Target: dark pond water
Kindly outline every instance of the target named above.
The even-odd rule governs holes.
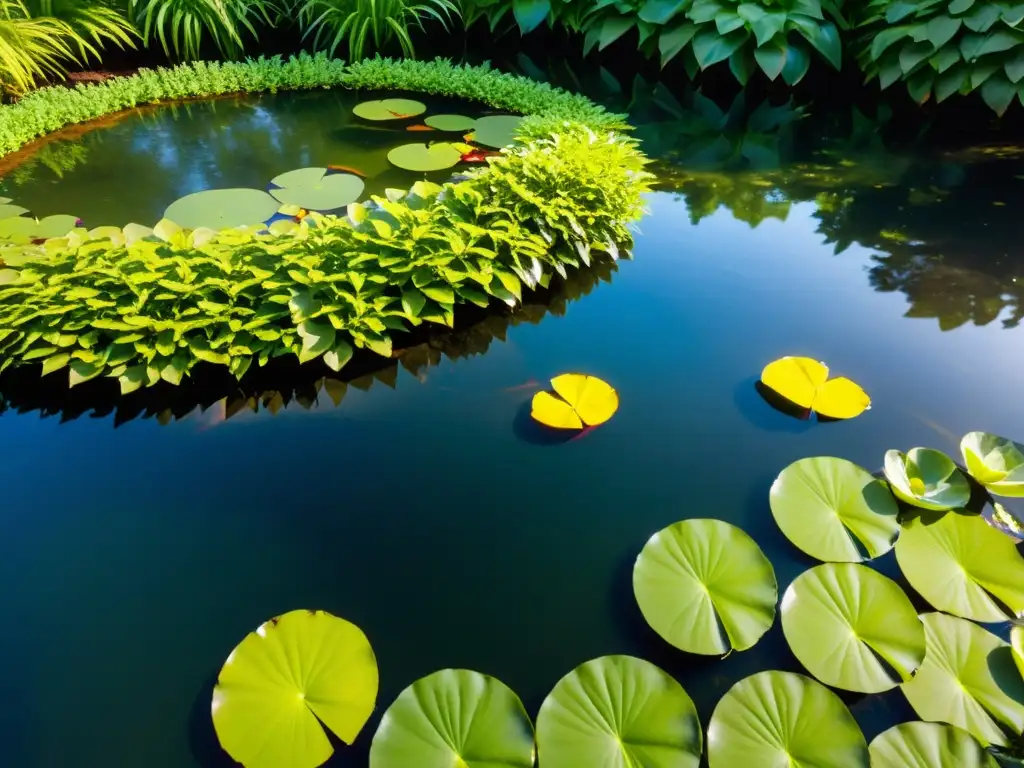
[[[877,469],[887,448],[929,445],[955,454],[961,434],[976,429],[1023,437],[1024,255],[1020,250],[1024,160],[1012,146],[911,155],[886,152],[873,119],[840,114],[835,132],[808,134],[796,108],[716,107],[693,94],[635,93],[628,100],[651,150],[665,160],[631,262],[582,276],[513,317],[495,317],[413,349],[398,368],[365,371],[344,390],[293,373],[243,391],[213,380],[171,397],[70,396],[37,383],[7,379],[0,428],[0,465],[5,488],[0,516],[0,606],[7,628],[0,636],[0,734],[4,764],[22,768],[223,766],[208,717],[211,682],[230,649],[263,619],[296,607],[323,608],[360,624],[377,650],[382,680],[378,711],[355,746],[331,764],[361,766],[379,714],[411,681],[440,667],[467,667],[497,675],[520,693],[532,714],[560,676],[594,656],[622,652],[650,659],[678,676],[697,703],[705,727],[717,699],[738,679],[765,668],[799,669],[777,625],[753,650],[718,661],[675,653],[646,627],[631,595],[631,563],[651,533],[682,518],[715,517],[740,525],[770,554],[782,589],[810,563],[777,530],[767,504],[768,485],[783,467],[802,456],[837,455]],[[368,164],[378,157],[372,135],[346,126],[344,95],[320,93],[247,99],[150,113],[48,148],[2,181],[0,191],[40,213],[74,212],[93,224],[152,220],[177,196],[206,187],[263,184],[276,173],[305,164]],[[797,421],[771,409],[753,389],[762,366],[785,354],[811,355],[865,386],[875,407],[857,420],[827,424]],[[603,377],[619,390],[622,407],[607,425],[570,444],[540,445],[524,427],[524,409],[541,381],[575,369]],[[846,698],[869,735],[911,714],[898,691],[868,699]],[[391,187],[382,166],[364,169]],[[892,554],[879,567],[895,576]]]

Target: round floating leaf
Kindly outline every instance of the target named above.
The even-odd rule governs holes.
[[[925,656],[925,632],[916,612],[903,590],[896,583],[865,566],[847,563],[823,564],[806,571],[794,580],[785,593],[781,606],[782,625],[787,641],[798,660],[821,682],[834,687],[866,693],[875,693],[891,689],[910,679]]]
[[[967,469],[974,478],[993,494],[1014,497],[1024,497],[1024,446],[1011,440],[988,433],[976,431],[966,434],[961,442],[961,449]]]
[[[495,115],[478,118],[473,126],[474,142],[487,146],[498,148],[512,144],[515,140],[517,132],[524,118],[520,116],[508,115]]]
[[[346,743],[352,743],[373,711],[378,689],[378,669],[370,644],[361,630],[349,622],[322,611],[295,610],[267,622],[246,637],[227,658],[214,689],[211,716],[221,745],[233,759],[249,768],[312,768],[325,762],[334,751],[320,723]]]
[[[950,723],[967,731],[985,746],[1006,744],[1007,740],[999,722],[1017,734],[1024,730],[1024,684],[1012,660],[1012,651],[1004,641],[969,621],[940,613],[924,613],[921,617],[925,627],[927,650],[924,661],[915,678],[901,687],[918,716],[925,720]]]
[[[448,669],[432,674],[417,681],[403,691],[385,713],[372,742],[369,759],[369,768],[451,768],[455,766],[509,768],[530,768],[534,762],[534,736],[529,718],[518,696],[499,680],[473,671]]]
[[[809,555],[824,561],[856,562],[880,556],[891,549],[900,531],[897,503],[884,482],[875,478],[862,468],[846,460],[832,457],[816,457],[798,460],[782,471],[770,489],[770,505],[777,524],[790,541]]]
[[[460,162],[463,153],[460,148],[451,143],[441,142],[429,145],[425,144],[408,144],[400,146],[388,152],[388,160],[397,167],[406,170],[420,172],[426,172],[446,169],[454,166]]]
[[[702,732],[694,704],[680,684],[654,664],[628,656],[605,656],[585,663],[561,679],[542,704],[537,720],[538,763],[546,768],[580,768],[584,766],[607,768],[697,768],[702,750]]]
[[[708,730],[708,754],[710,768],[760,768],[770,766],[805,766],[809,768],[868,768],[868,750],[863,734],[847,708],[833,692],[806,676],[782,671],[766,671],[745,678],[731,688],[715,707]]]
[[[937,450],[926,448],[914,448],[905,454],[897,450],[890,450],[885,454],[884,473],[895,495],[909,504],[933,511],[946,510],[965,505],[970,499],[971,491],[967,480],[948,456]]]
[[[873,740],[869,747],[872,768],[999,768],[997,761],[967,732],[952,725],[914,721],[895,726],[882,733]]]
[[[389,99],[367,101],[356,105],[353,109],[353,113],[360,118],[373,121],[381,121],[407,118],[419,115],[426,111],[426,107],[422,102],[406,99],[393,98]]]
[[[0,204],[0,220],[14,217],[18,217],[28,212],[28,209],[7,203],[8,204]]]
[[[825,364],[809,358],[788,356],[772,362],[763,369],[761,377],[762,383],[783,397],[804,409],[808,409],[828,418],[846,419],[858,416],[870,407],[870,399],[860,386],[846,378],[829,379],[829,369]]]
[[[80,221],[77,216],[67,215],[51,215],[40,220],[33,235],[38,238],[48,238],[63,237],[78,226]]]
[[[771,564],[755,542],[739,528],[719,520],[695,519],[680,522],[661,530],[649,539],[636,561],[633,573],[634,593],[645,619],[660,636],[679,649],[693,653],[722,655],[732,650],[745,650],[753,646],[774,622],[778,584]]]
[[[934,521],[927,518],[914,519],[907,522],[896,546],[896,557],[902,571],[912,587],[936,609],[981,622],[1001,622],[1024,610],[1024,560],[1012,540],[987,524],[981,516],[949,512]]]
[[[285,206],[296,206],[310,210],[327,211],[343,207],[357,200],[364,191],[365,184],[361,178],[352,174],[342,173],[328,173],[326,168],[310,167],[295,170],[282,174],[273,179],[271,183],[278,188],[270,190],[270,194]]]
[[[233,228],[265,221],[277,213],[279,202],[262,190],[239,188],[201,191],[187,195],[172,203],[166,210],[163,217],[186,229],[195,229],[206,227],[217,230]]]
[[[531,415],[537,421],[549,427],[564,429],[580,429],[599,425],[609,420],[618,408],[618,395],[612,387],[599,378],[582,374],[561,374],[550,381],[560,399],[547,392],[539,392],[533,397]]]
[[[462,132],[472,129],[476,123],[476,119],[462,115],[452,114],[442,114],[428,117],[423,121],[426,125],[437,130],[444,131]]]
[[[34,219],[26,217],[19,217],[0,218],[0,240],[10,240],[16,242],[26,243],[34,237],[39,223]]]

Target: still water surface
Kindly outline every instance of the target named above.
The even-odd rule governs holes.
[[[688,657],[669,648],[644,624],[631,593],[631,563],[651,533],[682,518],[717,517],[743,527],[773,559],[781,590],[812,562],[785,541],[768,511],[768,486],[783,466],[805,456],[835,454],[876,470],[886,449],[929,445],[956,454],[960,435],[975,428],[1024,438],[1022,331],[1017,325],[1024,268],[1010,211],[1024,203],[1024,163],[1009,149],[921,157],[885,156],[781,158],[781,169],[763,167],[765,140],[742,138],[710,160],[656,149],[674,164],[663,167],[631,260],[587,294],[540,319],[452,340],[452,356],[352,385],[337,408],[326,394],[255,413],[228,398],[178,419],[119,418],[107,408],[95,417],[39,417],[57,407],[16,392],[0,421],[0,461],[5,491],[0,516],[0,603],[7,630],[0,634],[0,736],[6,765],[28,768],[225,766],[209,724],[209,689],[223,659],[245,633],[270,616],[298,607],[323,608],[359,624],[373,643],[382,673],[378,711],[353,749],[341,751],[331,765],[362,766],[379,715],[406,684],[440,667],[467,667],[497,675],[520,694],[532,715],[558,678],[586,659],[619,652],[648,658],[677,676],[696,701],[705,728],[716,700],[741,677],[769,667],[798,670],[777,624],[754,649],[722,660]],[[221,101],[214,108],[154,112],[86,135],[61,151],[82,153],[81,163],[57,173],[39,161],[5,177],[0,192],[40,214],[74,212],[90,225],[154,219],[177,196],[210,186],[255,185],[292,166],[354,162],[345,153],[369,146],[365,134],[345,132],[337,93]],[[862,384],[875,401],[871,411],[847,423],[800,422],[771,409],[753,389],[762,366],[785,354],[811,355]],[[541,381],[577,369],[600,376],[618,388],[622,407],[607,425],[565,445],[540,445],[522,429],[524,408]],[[911,714],[898,691],[869,699],[847,698],[868,736]],[[879,565],[895,576],[891,553]]]

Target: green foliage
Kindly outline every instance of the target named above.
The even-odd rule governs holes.
[[[344,44],[351,59],[362,59],[366,50],[381,51],[393,41],[397,41],[404,56],[413,57],[415,53],[410,31],[415,28],[422,30],[425,18],[435,20],[447,31],[452,18],[460,15],[458,5],[452,0],[335,0],[296,0],[295,9],[306,38],[312,36],[314,46],[333,55]]]
[[[99,61],[104,46],[111,44],[121,48],[134,47],[137,34],[133,26],[120,10],[116,3],[109,0],[26,0],[25,4],[33,18],[49,18],[64,23],[72,31],[69,41],[73,49],[77,50],[80,60],[90,56]]]
[[[997,114],[1003,114],[1016,96],[1024,103],[1024,4],[998,0],[925,0],[916,3],[873,0],[869,5],[869,16],[859,26],[863,33],[859,59],[869,78],[878,78],[883,89],[898,81],[904,82],[911,96],[920,104],[933,96],[939,103],[955,93],[966,94],[979,90],[983,99]]]
[[[272,0],[129,0],[130,12],[147,45],[158,41],[167,56],[177,60],[195,60],[199,58],[203,42],[208,36],[226,58],[237,58],[243,51],[245,34],[257,37],[255,22],[272,23],[272,15],[278,11]]]

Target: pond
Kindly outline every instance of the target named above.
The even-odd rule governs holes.
[[[678,677],[695,701],[705,728],[714,705],[733,683],[761,669],[799,670],[777,622],[756,648],[721,660],[677,653],[647,627],[632,595],[631,565],[650,534],[683,518],[716,517],[744,528],[770,556],[782,590],[813,562],[784,539],[768,508],[768,489],[778,472],[798,457],[839,455],[875,471],[887,449],[926,445],[957,455],[960,436],[973,429],[1023,437],[1024,266],[1016,211],[1024,204],[1024,153],[1010,146],[895,155],[880,145],[872,123],[841,115],[844,130],[805,146],[791,106],[778,113],[754,104],[720,108],[692,93],[657,99],[632,110],[660,175],[631,260],[535,300],[517,316],[491,317],[423,344],[401,366],[362,371],[345,388],[287,376],[243,390],[218,381],[197,383],[174,398],[81,399],[8,375],[1,386],[0,459],[6,485],[0,521],[0,606],[10,629],[1,635],[0,728],[5,763],[16,767],[130,765],[158,768],[226,765],[209,722],[210,687],[228,651],[260,621],[296,607],[322,608],[359,624],[372,641],[382,673],[377,712],[353,749],[340,750],[330,765],[362,765],[379,715],[408,683],[441,667],[473,668],[497,676],[519,693],[532,715],[558,678],[587,659],[616,652],[647,658]],[[304,165],[351,164],[368,174],[371,192],[409,182],[373,160],[396,138],[345,124],[350,96],[323,92],[232,99],[152,110],[44,148],[0,182],[0,192],[38,213],[74,213],[93,225],[155,220],[173,199],[207,187],[264,185],[279,172]],[[856,420],[832,423],[796,420],[771,408],[754,388],[763,365],[786,354],[813,356],[865,387],[874,407]],[[611,422],[571,443],[541,444],[522,426],[531,395],[557,373],[577,370],[600,376],[617,388],[622,404]],[[868,736],[912,715],[900,691],[867,698],[845,697]],[[883,573],[899,576],[892,552],[879,561]]]

